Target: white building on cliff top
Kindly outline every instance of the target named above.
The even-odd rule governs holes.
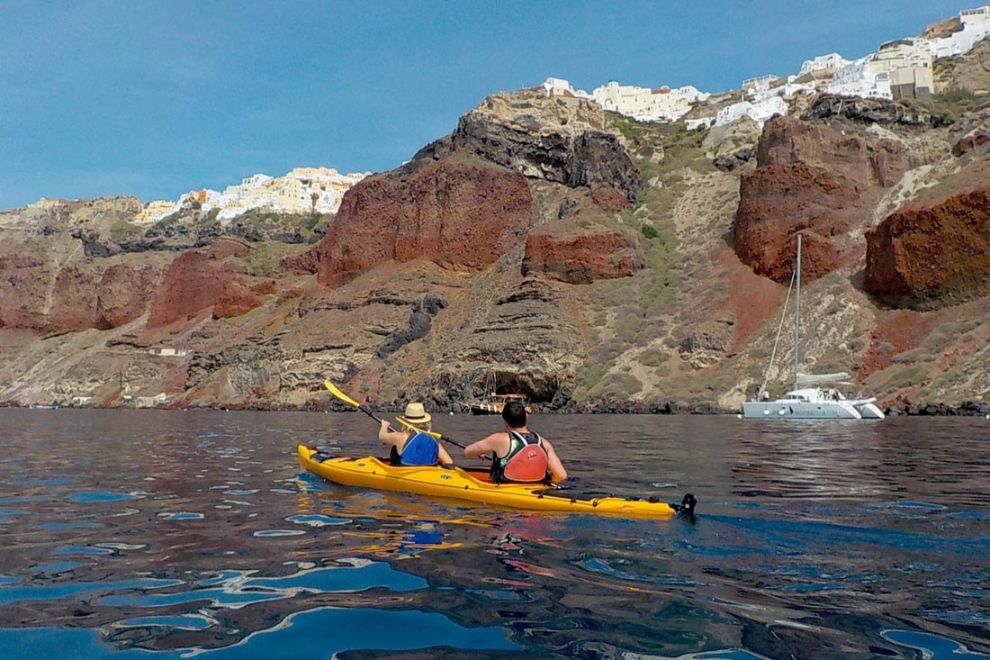
[[[707,100],[710,95],[702,92],[691,86],[672,88],[665,86],[655,89],[633,86],[625,86],[613,81],[597,88],[590,94],[583,90],[574,89],[567,80],[549,77],[541,85],[548,96],[567,95],[594,100],[604,109],[628,116],[640,121],[674,121],[688,112],[694,102]]]
[[[659,120],[674,121],[689,112],[694,102],[707,100],[711,95],[701,92],[692,86],[673,88],[665,86],[656,89],[621,85],[615,81],[611,81],[605,85],[597,88],[592,93],[591,97],[604,108],[643,121],[654,121]]]
[[[980,41],[990,36],[990,4],[975,8],[960,11],[959,18],[962,29],[946,37],[927,40],[927,46],[933,58],[937,59],[961,55],[969,51]]]
[[[227,221],[253,209],[263,209],[287,213],[335,213],[339,207],[345,192],[370,173],[341,174],[332,168],[315,168],[295,168],[282,177],[273,177],[262,174],[256,174],[242,180],[241,184],[227,187],[223,192],[206,189],[187,193],[176,202],[164,202],[158,201],[149,203],[135,221],[146,223],[155,222],[186,207],[197,205],[205,212],[219,208],[218,219]]]

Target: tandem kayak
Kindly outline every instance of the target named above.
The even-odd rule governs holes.
[[[467,470],[459,467],[445,468],[437,466],[417,467],[395,466],[376,457],[351,458],[331,456],[300,444],[297,449],[300,466],[307,471],[337,484],[439,497],[473,501],[491,505],[530,510],[596,514],[643,518],[670,518],[679,513],[689,516],[693,515],[695,499],[691,494],[686,494],[680,504],[670,504],[654,499],[639,499],[610,496],[589,498],[571,497],[567,491],[543,484],[496,484],[489,481],[487,470]]]

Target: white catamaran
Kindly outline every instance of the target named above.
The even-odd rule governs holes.
[[[884,414],[875,404],[875,397],[864,399],[847,399],[837,388],[828,386],[838,384],[849,379],[849,375],[843,372],[834,374],[808,375],[799,373],[800,355],[800,295],[801,273],[801,235],[798,233],[796,266],[791,285],[795,286],[796,294],[794,333],[794,389],[786,393],[782,399],[770,400],[766,390],[766,384],[776,351],[790,293],[789,288],[770,361],[757,400],[750,400],[743,403],[743,414],[745,418],[775,419],[884,419]]]

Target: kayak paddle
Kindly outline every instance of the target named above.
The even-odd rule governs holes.
[[[354,407],[368,415],[380,423],[383,421],[382,419],[356,401],[345,394],[332,383],[328,380],[324,380],[324,386],[337,398],[343,402]],[[403,424],[417,432],[424,433],[438,440],[442,440],[459,447],[463,449],[465,446],[437,432],[420,429],[404,420]]]

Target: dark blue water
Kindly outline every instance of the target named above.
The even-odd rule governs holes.
[[[675,502],[689,489],[700,498],[696,520],[647,521],[539,514],[335,486],[299,471],[294,453],[297,441],[356,456],[377,452],[371,420],[358,414],[0,410],[0,658],[357,657],[411,654],[600,657],[872,657],[952,659],[990,658],[990,424],[987,420],[894,418],[878,423],[760,423],[728,417],[544,416],[531,425],[555,441],[578,490],[652,496]],[[496,429],[492,418],[440,417],[434,426],[464,442]]]

